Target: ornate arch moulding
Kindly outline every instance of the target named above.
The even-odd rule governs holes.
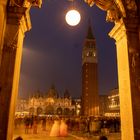
[[[107,11],[107,15],[106,20],[111,22],[115,22],[115,23],[122,18],[126,18],[135,17],[137,16],[138,10],[136,3],[136,1],[134,0],[84,0],[89,6],[93,6],[95,4],[102,10]]]
[[[24,25],[25,29],[24,27],[24,32],[28,31],[32,28],[31,27],[30,12],[29,14],[30,10],[31,7],[36,7],[41,8],[42,2],[42,0],[10,0],[8,5],[7,12],[7,18],[8,16],[7,21],[8,23],[13,24],[15,23],[11,23],[16,21],[16,24],[23,25]]]
[[[9,5],[10,6],[14,6],[21,7],[30,8],[32,6],[41,8],[42,2],[42,0],[10,0]]]

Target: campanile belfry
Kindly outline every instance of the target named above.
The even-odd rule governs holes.
[[[93,35],[91,25],[89,25],[86,38],[85,39],[83,48],[82,53],[82,115],[87,116],[95,116],[99,115],[99,103],[98,86],[98,66],[97,55],[96,44],[95,37]]]

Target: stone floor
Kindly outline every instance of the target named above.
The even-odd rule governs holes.
[[[69,132],[69,135],[66,137],[51,137],[49,136],[50,130],[50,128],[48,128],[44,131],[45,130],[42,130],[41,126],[38,126],[38,132],[37,134],[33,134],[31,129],[30,131],[29,129],[29,133],[27,134],[25,134],[25,131],[24,126],[22,126],[18,127],[18,128],[14,130],[14,135],[13,140],[17,137],[20,136],[24,139],[22,140],[97,140],[99,139],[99,135],[90,135],[85,133],[85,134],[78,132]],[[106,135],[108,138],[108,140],[121,140],[120,135],[120,133],[109,133],[111,134],[106,134]]]
[[[94,136],[86,137],[74,135],[69,134],[69,136],[65,137],[51,137],[46,134],[24,134],[20,135],[21,137],[22,135],[23,140],[98,140],[99,138],[99,136]],[[108,140],[120,140],[120,134],[112,134],[106,137],[108,137]],[[15,135],[14,134],[14,138],[18,137],[19,135]]]

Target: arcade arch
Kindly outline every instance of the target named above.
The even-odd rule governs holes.
[[[37,115],[39,115],[43,113],[43,109],[40,107],[38,107],[37,110]]]
[[[29,113],[32,115],[34,115],[35,109],[36,108],[32,107],[30,108],[29,109]]]
[[[52,105],[48,105],[45,110],[45,114],[48,115],[53,115],[54,113],[54,107]]]
[[[56,114],[58,115],[62,115],[63,111],[63,110],[60,106],[58,109],[57,107]]]
[[[107,20],[116,23],[112,30],[109,34],[109,36],[115,39],[116,43],[117,54],[118,70],[119,84],[120,102],[121,120],[122,140],[140,140],[140,107],[139,103],[140,99],[140,64],[140,20],[139,22],[140,14],[140,1],[138,0],[85,0],[91,7],[94,3],[103,10],[107,11]],[[1,140],[12,140],[12,130],[15,106],[18,88],[19,77],[21,58],[22,49],[22,45],[24,37],[24,33],[31,28],[30,17],[29,11],[32,6],[41,6],[42,0],[5,0],[1,0],[0,3],[0,66],[0,124],[4,124],[0,126],[0,136]]]

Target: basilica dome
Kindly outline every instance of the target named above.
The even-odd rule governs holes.
[[[47,98],[58,98],[58,94],[57,90],[56,90],[54,85],[53,84],[49,90],[48,90],[47,94]]]

